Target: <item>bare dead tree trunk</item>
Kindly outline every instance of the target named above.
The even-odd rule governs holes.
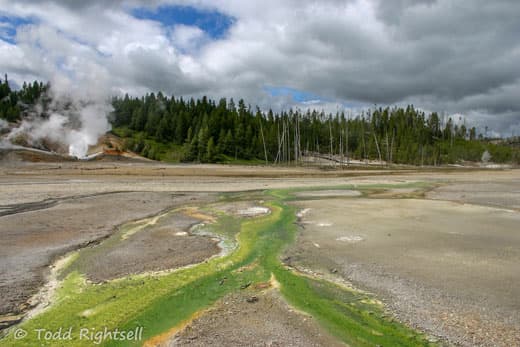
[[[346,132],[346,149],[347,163],[347,167],[349,164],[349,130],[348,125],[347,123]]]
[[[295,163],[297,160],[297,132],[296,119],[296,115],[294,115],[294,124],[295,122],[294,131],[294,140],[293,145],[294,157]]]
[[[332,160],[333,152],[333,145],[332,128],[332,119],[329,119],[329,125],[330,141],[330,150],[329,155]]]
[[[286,147],[287,149],[286,140],[286,122],[284,118],[283,123],[282,137],[283,147],[283,160],[286,164],[287,158],[287,154]]]
[[[380,150],[379,145],[377,139],[377,135],[376,137],[375,131],[373,131],[373,135],[375,140],[376,147],[378,154],[380,164],[382,161],[381,153]]]
[[[362,136],[363,152],[363,157],[365,160],[367,159],[366,148],[365,134],[364,125],[364,121],[363,119],[362,126]]]
[[[390,158],[389,143],[388,132],[387,130],[385,131],[386,137],[386,158],[388,164],[390,162]]]
[[[290,141],[290,120],[287,120],[286,133],[287,139],[286,144],[287,146],[286,150],[287,156],[287,164],[289,164],[291,160],[291,156]]]
[[[284,118],[283,123],[283,132],[282,130],[283,136],[283,145],[284,143],[283,150],[283,160],[286,164],[287,160],[287,137],[286,133],[287,129],[286,121]]]
[[[294,160],[297,165],[300,159],[300,143],[299,124],[299,116],[297,111],[295,115],[294,135]]]
[[[301,155],[302,157],[301,148],[301,133],[300,122],[299,115],[297,119],[298,137],[298,157],[301,163],[302,161]]]
[[[280,130],[279,123],[277,120],[277,135],[278,151],[275,160],[275,164],[277,164],[280,158],[281,154],[281,145]]]
[[[262,120],[260,117],[260,126],[261,134],[263,145],[265,160],[267,166],[268,164],[268,160],[266,146],[263,130]]]
[[[343,167],[343,160],[344,162],[343,153],[343,131],[341,128],[340,132],[339,145],[339,153],[341,162],[340,166]]]
[[[395,135],[395,129],[393,129],[392,140],[391,139],[390,154],[390,161],[392,164],[393,160],[393,150]]]

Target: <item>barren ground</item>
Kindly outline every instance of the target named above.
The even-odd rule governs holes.
[[[0,247],[0,287],[2,294],[0,301],[0,315],[11,313],[17,314],[26,310],[31,303],[27,302],[43,283],[48,271],[48,267],[54,260],[70,251],[104,238],[113,233],[115,227],[127,221],[146,217],[177,206],[212,200],[207,194],[191,195],[155,192],[109,192],[78,197],[74,193],[74,184],[70,188],[72,195],[54,200],[49,204],[10,204],[4,207],[5,215],[0,218],[0,233],[2,240]]]
[[[124,232],[117,227],[132,220],[155,216],[178,207],[209,205],[215,212],[248,217],[244,212],[261,213],[255,201],[217,202],[216,192],[237,192],[294,187],[311,190],[299,193],[295,205],[310,209],[300,222],[303,227],[296,242],[287,253],[292,264],[331,276],[340,276],[359,287],[373,292],[387,303],[397,317],[408,324],[463,345],[507,346],[520,345],[520,274],[517,270],[520,259],[519,209],[520,205],[520,172],[516,170],[491,171],[461,170],[390,170],[386,169],[325,171],[315,168],[238,167],[219,165],[166,165],[151,163],[104,162],[22,163],[12,162],[0,167],[0,315],[17,314],[28,309],[27,301],[42,285],[53,261],[71,251],[82,247],[82,255],[73,267],[95,282],[109,280],[129,274],[165,270],[203,261],[219,251],[215,239],[190,233],[191,226],[205,220],[202,216],[176,211],[134,233],[121,237]],[[334,341],[312,319],[291,310],[275,290],[256,291],[252,289],[226,297],[167,344],[198,345],[334,345]],[[434,188],[424,194],[414,188],[400,187],[371,190],[369,196],[333,187],[346,186],[361,191],[364,185],[401,184],[428,181]],[[245,300],[252,295],[258,296],[258,302],[250,303]],[[312,190],[312,187],[325,187],[329,191]]]
[[[205,314],[195,320],[179,333],[172,338],[160,344],[159,347],[188,346],[246,346],[262,347],[269,346],[276,347],[289,346],[293,347],[346,346],[338,342],[324,330],[308,315],[294,311],[291,307],[287,305],[276,289],[262,290],[252,288],[241,292],[228,295],[221,300]],[[250,302],[252,297],[259,301]]]
[[[293,263],[323,273],[336,272],[359,287],[375,292],[380,297],[386,299],[401,320],[461,345],[510,346],[520,344],[520,273],[517,268],[520,261],[520,214],[514,211],[454,202],[410,199],[323,198],[297,202],[298,207],[306,210],[300,222],[303,228],[296,243],[287,253]]]
[[[121,232],[115,234],[109,239],[95,246],[85,249],[74,263],[69,267],[67,272],[77,270],[93,282],[100,282],[122,277],[132,274],[163,271],[201,262],[219,252],[218,240],[214,240],[209,237],[194,235],[190,232],[191,227],[205,220],[193,217],[179,211],[162,214],[158,219],[150,218],[149,225],[143,226],[139,224],[134,227],[135,230],[129,229],[127,233]]]

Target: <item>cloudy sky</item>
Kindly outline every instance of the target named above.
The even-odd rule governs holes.
[[[310,105],[330,111],[378,106],[413,104],[425,110],[433,110],[460,117],[481,128],[486,126],[503,135],[520,134],[520,1],[516,0],[323,0],[319,1],[291,0],[187,0],[183,1],[91,0],[0,0],[0,72],[8,73],[11,82],[19,84],[24,80],[51,80],[57,88],[93,95],[108,95],[127,92],[136,95],[158,90],[179,96],[243,97],[249,104],[278,109],[293,106],[304,108]]]

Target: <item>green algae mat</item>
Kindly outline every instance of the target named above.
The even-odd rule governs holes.
[[[274,190],[263,192],[264,205],[271,210],[270,214],[253,218],[239,218],[221,215],[212,227],[215,234],[236,239],[236,247],[224,256],[211,258],[205,262],[173,271],[156,274],[135,275],[98,284],[89,283],[72,265],[61,280],[53,297],[51,306],[39,314],[8,331],[8,335],[0,340],[0,346],[141,346],[148,340],[183,324],[227,294],[252,284],[265,282],[274,278],[278,283],[281,294],[290,305],[311,315],[323,327],[339,340],[351,346],[431,346],[425,336],[384,315],[383,307],[367,294],[318,278],[303,274],[285,266],[280,260],[280,256],[286,246],[293,242],[298,231],[295,208],[286,202],[294,200],[293,190]],[[80,250],[70,257],[72,264],[81,254]],[[233,194],[223,196],[226,201],[233,201]],[[378,186],[354,189],[384,189]],[[353,187],[334,187],[334,189],[353,189]],[[123,232],[128,232],[128,227],[122,226]]]

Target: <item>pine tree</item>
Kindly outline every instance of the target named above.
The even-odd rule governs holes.
[[[205,127],[201,127],[197,136],[197,161],[201,161],[199,162],[205,161],[206,157],[207,147],[209,139],[209,131],[207,126],[203,126]]]
[[[216,147],[212,136],[210,138],[207,143],[206,153],[205,156],[204,161],[206,162],[213,163],[215,160],[217,152],[216,151]]]
[[[457,122],[435,113],[426,114],[412,105],[402,108],[376,108],[372,111],[346,117],[343,113],[329,114],[315,110],[301,111],[292,109],[277,113],[269,110],[265,116],[257,107],[254,113],[242,98],[237,107],[232,99],[222,99],[217,102],[206,97],[186,101],[182,98],[166,97],[161,92],[148,94],[142,97],[113,97],[112,104],[114,109],[111,119],[115,132],[125,138],[125,146],[153,158],[164,157],[164,151],[179,151],[178,145],[182,145],[183,161],[213,161],[224,160],[230,157],[238,159],[257,159],[267,162],[285,163],[299,160],[306,153],[324,156],[333,155],[335,160],[366,159],[381,159],[391,163],[425,165],[440,165],[465,160],[480,161],[483,152],[487,149],[495,162],[516,161],[520,156],[520,149],[505,145],[489,143],[474,127],[468,127],[462,118]],[[43,108],[42,118],[50,115],[51,94],[47,92],[51,85],[40,82],[24,83],[20,90],[11,90],[8,81],[0,81],[0,117],[13,123],[24,118],[36,103]],[[486,138],[489,130],[486,126]]]

